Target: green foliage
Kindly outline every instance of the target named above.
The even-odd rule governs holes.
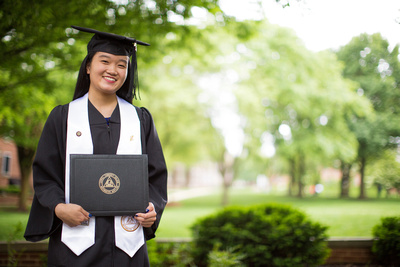
[[[14,225],[14,229],[13,230],[9,235],[7,239],[7,243],[8,261],[8,265],[6,266],[18,266],[18,259],[24,251],[19,251],[15,250],[12,246],[16,239],[24,230],[24,228],[21,222],[18,222],[18,223]]]
[[[9,185],[8,187],[4,188],[0,188],[0,194],[6,193],[17,194],[20,192],[20,187],[16,185]]]
[[[135,101],[135,105],[148,107],[153,115],[159,136],[163,146],[166,159],[171,164],[169,167],[173,168],[173,162],[180,162],[189,166],[203,160],[209,160],[212,148],[220,146],[221,142],[218,138],[218,134],[212,126],[210,119],[206,113],[206,107],[199,104],[198,98],[201,93],[200,89],[194,83],[196,72],[195,70],[196,66],[188,65],[190,58],[185,51],[171,53],[168,57],[171,62],[165,63],[161,62],[158,66],[154,66],[150,69],[141,71],[141,88],[146,88],[146,92],[141,90],[141,101]]]
[[[245,265],[240,261],[245,257],[239,252],[235,252],[235,248],[228,248],[227,250],[223,250],[223,251],[219,249],[220,245],[219,247],[218,245],[213,248],[213,250],[209,252],[208,259],[209,257],[209,262],[208,266],[211,267],[218,267],[222,266],[227,267],[231,266],[240,267],[244,267]]]
[[[239,106],[239,110],[246,120],[245,128],[246,138],[245,149],[259,173],[264,173],[278,161],[283,162],[280,173],[286,173],[291,175],[293,181],[297,183],[298,195],[301,196],[307,177],[314,176],[321,166],[326,166],[339,156],[350,160],[355,158],[357,141],[354,134],[348,128],[346,117],[355,112],[361,116],[367,114],[371,108],[368,101],[355,93],[355,83],[345,80],[341,75],[342,67],[333,53],[327,51],[318,53],[314,53],[306,49],[292,31],[263,22],[256,25],[258,31],[239,44],[243,47],[236,52],[240,55],[240,60],[237,65],[230,65],[241,75],[235,91]],[[272,163],[266,164],[267,158],[273,156],[264,148],[272,147],[276,150],[275,156]]]
[[[378,159],[372,162],[368,172],[368,177],[371,183],[373,181],[377,186],[381,186],[382,190],[387,190],[387,197],[388,195],[388,191],[392,189],[396,189],[400,193],[400,164],[397,160],[397,150],[388,150],[390,149],[384,151],[383,155]]]
[[[400,217],[385,217],[381,219],[381,223],[377,225],[373,228],[373,234],[375,238],[373,245],[372,250],[378,262],[387,266],[396,266],[400,261]]]
[[[149,258],[151,267],[152,266],[158,267],[171,266],[181,267],[186,266],[194,266],[193,261],[191,254],[192,244],[183,242],[179,243],[172,242],[160,243],[153,241],[148,241],[147,244]]]
[[[393,48],[389,48],[389,43],[379,34],[367,35],[369,34],[362,34],[352,39],[350,43],[340,49],[337,53],[338,59],[344,63],[343,76],[348,79],[358,83],[356,90],[358,94],[368,98],[373,108],[373,113],[365,117],[361,117],[355,113],[347,117],[347,123],[357,139],[358,146],[357,157],[357,161],[360,162],[360,169],[364,170],[366,166],[383,155],[385,150],[397,147],[400,134],[400,63],[398,59],[399,49],[398,45]],[[360,198],[366,197],[363,192],[364,184],[364,175],[361,171],[361,185]]]
[[[192,242],[158,242],[153,240],[147,242],[147,246],[150,263],[151,266],[160,267],[170,266],[179,267],[196,266],[196,265],[192,256],[193,246]],[[219,249],[215,249],[212,251],[210,251],[210,262],[209,267],[218,267],[222,266],[226,267],[231,266],[239,267],[244,266],[241,262],[243,255],[234,251],[231,249],[224,251],[220,251]]]
[[[301,265],[316,266],[323,263],[329,252],[325,240],[327,237],[325,233],[327,228],[318,223],[311,222],[305,214],[289,206],[272,204],[247,207],[229,207],[219,212],[201,219],[196,222],[193,226],[194,250],[193,254],[197,263],[201,265],[207,264],[209,260],[208,253],[217,247],[220,251],[227,251],[232,250],[243,255],[242,262],[249,266],[265,266],[266,262],[270,266],[290,266]]]

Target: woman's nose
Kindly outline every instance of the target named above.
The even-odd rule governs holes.
[[[117,75],[116,66],[112,64],[110,64],[107,70],[108,73],[115,75]]]

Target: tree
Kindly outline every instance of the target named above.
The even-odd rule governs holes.
[[[180,17],[183,21],[192,16],[192,7],[197,7],[215,13],[220,11],[216,1],[164,1],[160,0],[154,1],[128,1],[121,4],[117,1],[95,0],[85,0],[62,2],[46,0],[36,1],[17,1],[5,0],[0,3],[0,38],[0,55],[2,59],[0,63],[0,72],[3,81],[0,87],[0,119],[1,129],[0,136],[11,136],[17,144],[22,176],[21,184],[20,209],[26,210],[27,187],[31,163],[44,121],[51,108],[55,104],[68,102],[73,90],[75,77],[81,61],[86,53],[86,44],[90,37],[89,35],[82,35],[77,38],[77,32],[68,27],[72,24],[133,36],[145,41],[152,43],[152,53],[142,53],[139,62],[139,66],[145,68],[161,58],[163,54],[163,40],[168,32],[186,32],[188,37],[191,29],[183,24],[175,23],[172,18]]]
[[[400,163],[397,159],[398,154],[396,150],[391,150],[387,149],[380,158],[372,163],[371,166],[367,172],[367,177],[370,177],[370,181],[372,181],[377,187],[377,196],[380,197],[381,191],[386,190],[386,197],[388,197],[391,190],[395,190],[400,195]]]
[[[239,63],[240,59],[237,55],[236,47],[240,40],[244,40],[249,38],[257,31],[257,27],[252,27],[258,23],[252,24],[241,23],[234,21],[229,21],[220,25],[211,25],[201,31],[202,36],[207,42],[202,59],[207,62],[205,70],[199,73],[197,80],[197,84],[201,87],[203,92],[200,96],[200,100],[205,107],[213,127],[217,132],[214,136],[214,140],[210,152],[211,159],[218,164],[218,169],[222,179],[222,195],[221,204],[224,206],[229,204],[229,191],[237,175],[241,164],[239,158],[241,151],[241,127],[240,123],[241,119],[238,113],[238,104],[234,94],[236,71],[233,66]]]
[[[353,38],[350,43],[340,49],[337,53],[338,59],[344,62],[343,76],[358,83],[359,87],[356,89],[359,95],[365,95],[371,102],[375,113],[361,119],[358,115],[354,115],[348,118],[348,122],[349,127],[356,136],[358,144],[357,161],[361,177],[361,181],[359,199],[367,198],[365,187],[365,176],[366,168],[371,161],[375,160],[381,156],[385,150],[398,146],[397,138],[400,134],[400,120],[399,116],[400,108],[400,64],[398,60],[399,47],[390,48],[388,42],[379,34],[368,35],[363,34],[358,37]],[[344,162],[351,165],[350,162]]]
[[[297,38],[288,30],[264,23],[258,32],[259,34],[247,42],[241,43],[245,48],[241,54],[242,79],[237,94],[239,101],[240,110],[246,117],[246,129],[249,155],[266,154],[270,153],[259,148],[269,147],[267,143],[272,141],[276,151],[276,155],[286,160],[291,180],[288,193],[291,194],[297,189],[297,196],[302,197],[306,177],[314,176],[319,167],[328,164],[338,156],[349,158],[355,157],[356,141],[346,123],[345,116],[350,112],[355,112],[361,116],[369,107],[369,103],[350,89],[355,85],[341,77],[341,67],[332,53],[326,52],[314,53],[307,51]]]
[[[221,141],[218,137],[218,133],[214,129],[208,116],[206,106],[198,101],[199,96],[202,92],[195,82],[198,68],[195,64],[191,64],[196,57],[195,55],[189,55],[189,51],[183,48],[178,51],[170,52],[166,57],[165,61],[158,64],[158,65],[141,71],[141,83],[140,87],[147,90],[141,92],[141,100],[134,101],[134,104],[141,106],[149,106],[154,117],[160,139],[164,148],[164,152],[169,169],[174,169],[177,164],[183,164],[188,169],[198,162],[213,159],[212,152],[215,148],[221,146]],[[190,183],[190,173],[186,174],[186,184]]]

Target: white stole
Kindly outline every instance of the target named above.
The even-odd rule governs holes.
[[[65,175],[65,203],[69,203],[70,199],[70,154],[93,154],[93,145],[90,128],[88,110],[88,93],[82,97],[73,101],[69,105],[67,125],[66,156]],[[120,136],[117,152],[117,154],[142,154],[140,130],[140,122],[135,107],[121,98],[117,97],[120,111],[120,119],[121,123]],[[95,243],[95,217],[92,217],[88,226],[81,225],[74,227],[70,227],[63,222],[61,241],[66,245],[78,256]],[[144,235],[142,225],[135,230],[125,230],[123,226],[123,220],[127,220],[126,216],[114,216],[115,237],[116,245],[131,257],[135,254],[138,249],[144,244]],[[135,221],[134,217],[129,216],[128,221]]]

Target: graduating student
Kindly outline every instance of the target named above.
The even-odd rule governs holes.
[[[160,142],[150,112],[144,108],[138,108],[132,105],[132,100],[136,95],[137,76],[136,55],[136,44],[149,45],[135,39],[85,28],[73,26],[74,29],[95,34],[88,44],[88,53],[81,66],[72,103],[55,107],[49,116],[45,125],[37,148],[37,152],[33,165],[33,176],[35,193],[25,235],[26,240],[36,242],[49,237],[48,266],[150,266],[145,241],[154,237],[167,201],[167,170]],[[148,154],[149,203],[146,212],[138,213],[134,216],[92,216],[80,206],[69,202],[70,154]]]

